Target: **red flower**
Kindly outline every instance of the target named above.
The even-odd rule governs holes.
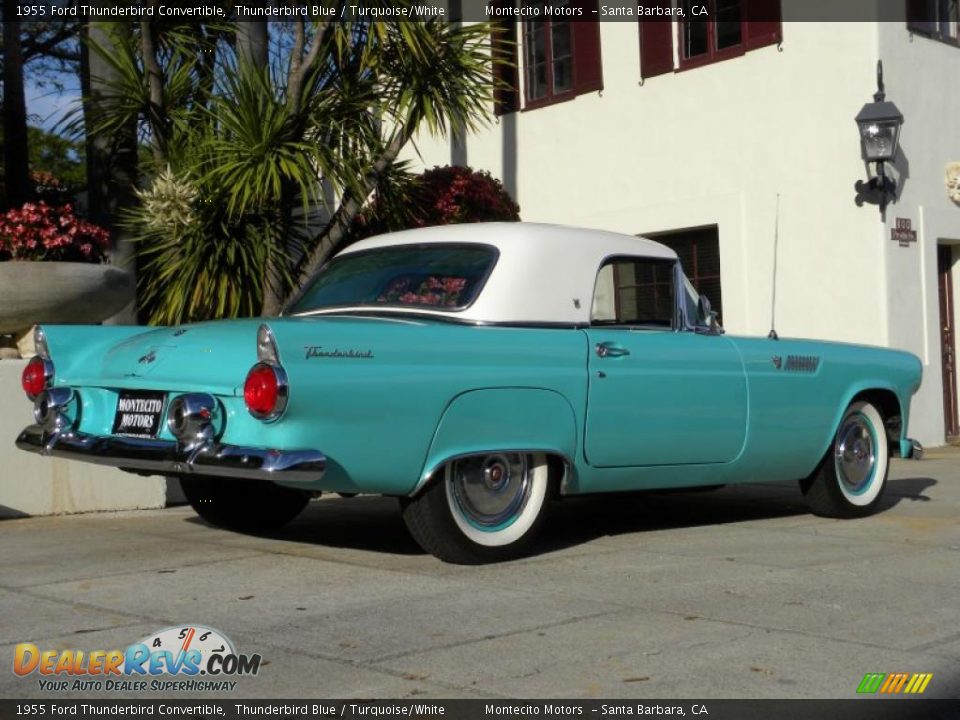
[[[68,204],[58,207],[51,206],[42,200],[36,203],[25,203],[20,209],[14,208],[0,216],[0,260],[59,260],[93,262],[104,262],[104,252],[109,244],[109,235],[105,230],[74,215],[72,206]]]

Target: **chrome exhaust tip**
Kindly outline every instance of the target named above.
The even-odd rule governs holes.
[[[167,415],[167,426],[180,443],[187,447],[194,447],[208,443],[212,441],[216,432],[214,424],[217,415],[218,403],[214,397],[206,393],[188,393],[177,397],[171,402]]]

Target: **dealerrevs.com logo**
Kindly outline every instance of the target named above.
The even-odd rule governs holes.
[[[39,690],[49,692],[80,691],[233,691],[237,684],[233,677],[258,675],[262,656],[238,654],[232,643],[222,632],[198,624],[165,628],[121,650],[66,650],[42,649],[34,643],[19,643],[14,650],[13,672],[22,677],[38,676]]]

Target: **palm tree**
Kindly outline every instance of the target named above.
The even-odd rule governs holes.
[[[103,115],[102,127],[128,121],[135,114],[151,153],[144,155],[152,183],[140,193],[141,203],[127,214],[128,223],[142,242],[142,289],[154,322],[177,322],[205,317],[275,313],[342,242],[353,219],[376,189],[398,172],[398,155],[416,133],[471,129],[484,122],[490,99],[488,33],[486,25],[459,26],[435,20],[413,23],[295,22],[278,27],[267,64],[254,59],[260,42],[248,30],[236,36],[225,26],[170,25],[141,28],[141,42],[122,48],[97,48],[116,70],[112,107]]]

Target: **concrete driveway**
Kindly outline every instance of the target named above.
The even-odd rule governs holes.
[[[236,535],[203,525],[188,508],[0,521],[0,698],[145,696],[127,692],[43,693],[36,673],[21,679],[10,671],[15,643],[34,642],[42,649],[122,649],[166,626],[200,624],[219,629],[243,652],[263,655],[259,676],[240,678],[233,692],[171,693],[167,697],[441,697],[852,698],[865,672],[933,672],[926,697],[958,697],[960,679],[960,453],[941,451],[920,462],[895,461],[884,511],[863,521],[832,521],[808,515],[796,486],[754,486],[699,493],[652,494],[567,500],[557,505],[537,555],[514,563],[481,567],[450,567],[419,551],[405,531],[393,500],[376,498],[317,500],[289,529],[269,538]]]

